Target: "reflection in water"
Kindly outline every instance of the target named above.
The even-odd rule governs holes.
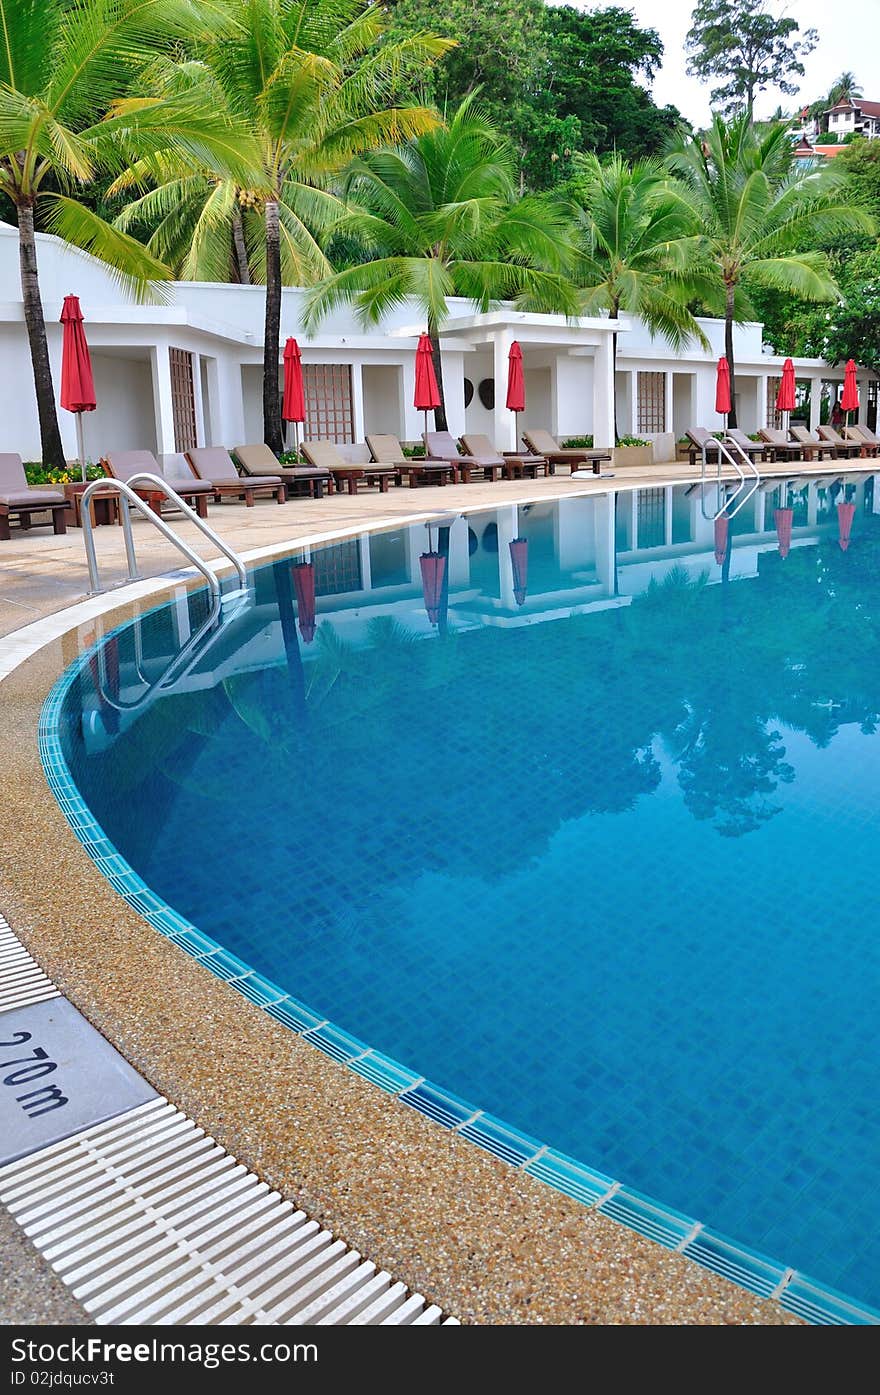
[[[780,553],[770,492],[756,499],[753,534],[729,528],[719,563],[715,527],[684,488],[642,506],[624,494],[433,521],[426,548],[444,567],[423,595],[424,523],[408,528],[397,546],[316,550],[313,639],[287,560],[259,570],[248,609],[222,623],[199,659],[137,712],[120,712],[118,735],[102,723],[96,671],[122,705],[162,670],[198,623],[197,601],[148,614],[78,675],[64,710],[64,751],[87,802],[126,859],[185,916],[310,1007],[456,1093],[606,1173],[856,1296],[880,1305],[880,1243],[872,1194],[880,1137],[877,1115],[876,787],[880,750],[880,524],[869,479],[839,490],[822,523],[793,521],[787,556]],[[521,542],[528,559],[527,579],[514,562]],[[819,502],[811,485],[805,508],[815,521]],[[249,838],[228,835],[258,827],[259,853]],[[644,549],[649,524],[664,545]]]

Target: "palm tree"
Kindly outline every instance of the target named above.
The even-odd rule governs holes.
[[[471,93],[457,108],[448,124],[396,147],[370,153],[352,163],[346,188],[352,211],[338,226],[338,233],[356,239],[369,259],[326,277],[311,293],[306,308],[306,325],[311,328],[336,305],[352,302],[363,325],[377,324],[387,310],[412,297],[420,307],[430,339],[441,402],[434,415],[437,429],[447,429],[439,333],[450,296],[462,296],[484,311],[499,300],[512,299],[522,308],[576,315],[578,294],[565,274],[573,256],[567,215],[560,206],[538,197],[518,199],[515,152],[476,107],[477,93]]]
[[[827,99],[827,108],[832,107],[839,102],[845,100],[851,101],[863,97],[863,92],[861,86],[855,74],[850,71],[844,71],[831,85]]]
[[[137,179],[152,180],[159,186],[137,201],[116,222],[123,228],[145,218],[160,218],[148,245],[178,263],[186,277],[229,279],[231,254],[238,280],[265,282],[263,409],[265,443],[278,454],[282,449],[278,385],[282,284],[311,284],[330,271],[319,241],[345,209],[329,185],[344,165],[363,151],[432,129],[439,117],[427,108],[390,105],[408,69],[438,59],[455,44],[426,33],[395,43],[378,44],[386,23],[381,6],[365,0],[226,0],[233,27],[202,44],[195,57],[176,69],[156,70],[161,91],[193,86],[217,110],[252,127],[260,148],[260,172],[246,185],[212,177],[194,161],[147,162],[134,172]]]
[[[695,215],[702,230],[693,248],[694,262],[704,280],[703,300],[713,313],[722,313],[725,320],[725,352],[729,367],[733,409],[727,421],[736,426],[733,325],[754,316],[748,300],[749,286],[771,288],[814,302],[833,301],[839,293],[824,252],[799,250],[819,239],[831,241],[849,232],[874,233],[874,222],[865,211],[842,202],[845,177],[831,166],[799,168],[793,161],[787,123],[775,125],[758,134],[745,113],[729,123],[714,115],[710,130],[700,137],[680,136],[667,157],[667,166],[683,185],[682,202]]]
[[[602,161],[594,154],[576,157],[572,190],[577,200],[580,250],[576,273],[583,290],[582,309],[588,315],[605,309],[614,321],[622,310],[640,317],[653,333],[662,335],[677,349],[695,339],[708,348],[706,337],[687,304],[700,288],[691,268],[697,233],[696,222],[659,161],[643,159],[631,165],[619,154]],[[616,373],[618,335],[616,329],[612,335],[614,368]],[[615,400],[615,442],[618,437]]]
[[[0,0],[0,189],[16,207],[19,235],[22,296],[34,377],[44,462],[63,469],[65,461],[58,424],[38,274],[35,231],[38,212],[45,208],[44,226],[105,259],[142,299],[158,281],[168,279],[170,271],[135,240],[112,227],[76,198],[76,191],[88,185],[99,171],[119,171],[132,156],[185,145],[207,168],[243,173],[249,157],[247,134],[231,132],[226,121],[191,99],[133,100],[127,96],[136,75],[161,48],[190,38],[205,27],[207,6],[200,0],[33,0]],[[210,23],[222,26],[222,11],[210,5]]]

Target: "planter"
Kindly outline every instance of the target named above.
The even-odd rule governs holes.
[[[618,446],[613,448],[612,457],[612,468],[643,468],[654,463],[653,445],[649,444],[645,446]]]

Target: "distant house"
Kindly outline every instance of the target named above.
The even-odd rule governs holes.
[[[867,101],[861,98],[844,98],[822,114],[822,125],[831,139],[830,144],[836,141],[841,142],[845,136],[854,133],[869,139],[880,139],[880,102]]]

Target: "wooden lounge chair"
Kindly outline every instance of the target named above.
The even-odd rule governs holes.
[[[246,474],[252,476],[276,475],[280,477],[286,486],[288,498],[292,497],[300,488],[305,488],[310,498],[322,498],[325,486],[331,495],[334,489],[333,477],[328,470],[307,465],[289,465],[281,464],[267,445],[262,443],[235,446],[231,453]]]
[[[354,464],[346,461],[339,451],[335,443],[328,440],[313,440],[301,442],[300,452],[309,464],[329,471],[333,478],[337,489],[345,487],[350,495],[355,495],[360,484],[376,485],[381,492],[387,492],[390,483],[400,483],[400,475],[396,468],[366,463]]]
[[[549,465],[546,457],[537,454],[517,452],[498,452],[487,435],[467,433],[462,438],[462,444],[466,452],[483,465],[500,463],[503,477],[508,479],[528,477],[535,478],[548,473]]]
[[[182,475],[165,476],[155,456],[148,450],[110,451],[99,463],[107,476],[126,482],[136,475],[146,472],[161,476],[173,490],[203,518],[207,518],[207,506],[213,487],[210,482],[198,480],[190,471],[185,479]],[[169,503],[165,495],[144,485],[135,485],[135,492],[146,501],[154,512],[161,516],[162,506]]]
[[[865,426],[859,425],[844,427],[845,439],[855,442],[860,446],[861,454],[874,457],[880,453],[880,438],[875,433]]]
[[[704,447],[707,460],[716,462],[720,454],[718,439],[705,428],[700,427],[686,429],[685,435],[689,443],[688,452],[690,465],[695,468],[698,458],[702,458]],[[762,445],[760,450],[765,451],[766,447]]]
[[[457,482],[457,471],[450,461],[406,457],[398,437],[386,434],[367,434],[365,439],[373,461],[378,464],[393,467],[403,479],[408,479],[411,489],[421,484],[433,484],[444,485],[450,482]]]
[[[21,529],[27,530],[31,527],[34,515],[50,512],[55,535],[66,533],[67,510],[71,507],[62,489],[37,489],[28,485],[23,462],[20,455],[13,453],[0,453],[0,540],[10,540],[11,534],[9,521],[10,515],[17,515]]]
[[[792,437],[802,445],[805,460],[819,459],[819,460],[836,458],[836,448],[833,442],[826,441],[803,426],[793,426],[790,428]]]
[[[196,478],[209,482],[212,487],[212,498],[218,502],[223,498],[245,499],[246,507],[253,507],[256,495],[272,494],[280,505],[286,501],[286,490],[283,480],[277,475],[252,476],[240,475],[233,459],[225,448],[212,446],[192,449],[183,453]]]
[[[728,428],[725,434],[725,440],[731,441],[754,462],[756,459],[767,460],[769,452],[767,443],[760,441],[753,441],[741,428]]]
[[[862,455],[862,451],[859,443],[845,438],[834,428],[829,425],[818,425],[817,430],[818,436],[835,447],[837,458],[854,458]]]
[[[600,474],[602,462],[611,462],[613,458],[611,450],[587,448],[562,448],[548,430],[530,428],[522,432],[522,440],[532,454],[542,456],[547,460],[550,474],[555,473],[556,464],[568,464],[573,474],[580,466],[589,464],[594,474]]]
[[[804,459],[803,447],[799,442],[790,440],[784,430],[773,428],[759,428],[759,436],[770,448],[770,460],[775,461],[783,459]]]
[[[462,451],[458,442],[449,431],[422,432],[426,453],[428,460],[446,460],[452,464],[456,472],[456,482],[469,483],[474,473],[486,480],[494,481],[501,477],[502,465],[498,462],[481,463],[473,456]]]

